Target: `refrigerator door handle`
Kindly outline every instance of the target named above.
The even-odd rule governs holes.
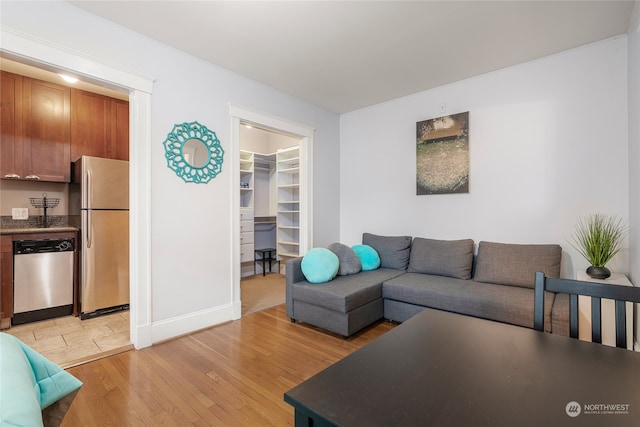
[[[91,210],[87,210],[87,223],[85,229],[85,238],[86,246],[87,248],[91,248],[92,241],[91,236],[91,220],[92,212]]]
[[[86,173],[86,183],[85,187],[86,195],[85,193],[86,201],[86,207],[89,211],[92,207],[91,205],[92,199],[91,189],[92,181],[92,172],[93,171],[89,170]]]
[[[86,183],[85,187],[86,193],[87,222],[85,229],[85,235],[86,247],[89,248],[91,247],[91,202],[92,196],[91,194],[92,174],[91,170],[88,170],[86,176]]]

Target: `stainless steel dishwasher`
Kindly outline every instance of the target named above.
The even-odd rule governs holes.
[[[14,315],[11,323],[15,325],[72,314],[73,308],[74,252],[75,239],[70,238],[27,240],[14,241]]]

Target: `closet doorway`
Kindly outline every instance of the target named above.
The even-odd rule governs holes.
[[[285,303],[284,275],[280,273],[286,258],[299,255],[299,203],[300,139],[292,136],[261,128],[251,123],[241,122],[240,133],[240,231],[242,316]]]
[[[309,156],[313,130],[269,117],[232,116],[233,123],[232,128],[236,131],[232,140],[237,155],[236,190],[239,202],[234,204],[238,211],[233,216],[239,221],[233,239],[238,249],[234,261],[234,318],[285,303],[285,288],[286,260],[303,255],[308,249],[310,242],[310,233]]]

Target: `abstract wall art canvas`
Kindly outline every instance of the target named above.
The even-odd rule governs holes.
[[[416,147],[416,181],[417,195],[469,193],[469,112],[465,112],[417,122],[416,128],[417,132]]]

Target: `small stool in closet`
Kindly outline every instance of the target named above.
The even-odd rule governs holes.
[[[266,275],[266,265],[268,261],[269,272],[272,273],[272,265],[277,264],[278,268],[278,274],[280,271],[280,260],[277,259],[276,252],[276,248],[265,248],[261,249],[255,249],[254,266],[254,276],[256,273],[256,264],[261,262],[262,266],[263,277]]]

